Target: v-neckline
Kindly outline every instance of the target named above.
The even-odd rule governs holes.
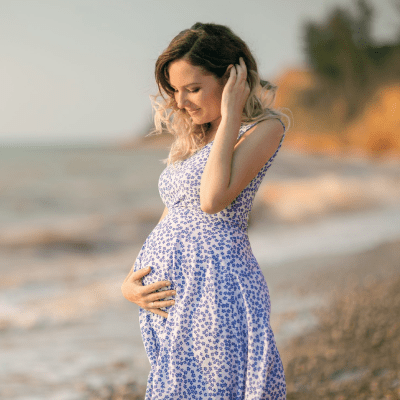
[[[181,164],[189,160],[200,152],[205,148],[214,142],[215,138],[214,136],[214,139],[209,142],[202,147],[198,149],[189,157],[185,159],[180,161],[180,165]],[[239,130],[239,136],[237,140],[238,141],[239,141],[242,135],[241,133],[241,129],[246,125],[241,125],[240,129]]]
[[[241,130],[245,125],[242,124],[240,127],[239,131],[239,135],[238,136],[237,141],[239,141],[242,135]],[[196,151],[197,152],[199,151],[210,144],[214,142],[215,138],[215,136],[214,134],[214,139],[209,142],[203,146],[203,147]],[[196,154],[195,152],[194,154]]]

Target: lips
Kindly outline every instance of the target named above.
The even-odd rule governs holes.
[[[199,107],[199,109],[191,110],[186,110],[191,114],[197,113],[200,109]]]

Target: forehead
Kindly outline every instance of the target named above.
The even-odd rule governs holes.
[[[168,67],[169,81],[172,86],[177,87],[182,87],[188,85],[192,83],[203,83],[205,84],[211,81],[216,81],[215,77],[209,73],[205,73],[203,69],[198,66],[194,66],[184,59],[172,61]]]

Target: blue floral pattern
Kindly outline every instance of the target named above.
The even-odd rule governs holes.
[[[280,357],[270,325],[270,298],[266,281],[252,252],[247,234],[248,218],[255,195],[265,174],[281,146],[283,136],[278,149],[249,184],[227,208],[215,214],[207,214],[200,209],[200,182],[213,142],[209,143],[187,159],[164,168],[159,180],[159,193],[169,213],[154,229],[144,243],[135,262],[135,270],[151,265],[152,272],[143,278],[144,285],[161,280],[169,280],[172,284],[169,288],[176,290],[175,305],[165,308],[169,314],[167,319],[140,308],[139,318],[143,341],[151,366],[146,393],[146,400],[173,400],[220,399],[235,400],[286,399],[285,377]],[[250,128],[254,125],[242,125],[238,139]]]

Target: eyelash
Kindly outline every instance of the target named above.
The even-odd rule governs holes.
[[[191,91],[192,90],[188,90],[189,93],[195,93],[199,91],[200,89],[201,88],[197,88],[193,90]],[[173,89],[174,93],[175,93],[179,92],[175,89]]]

